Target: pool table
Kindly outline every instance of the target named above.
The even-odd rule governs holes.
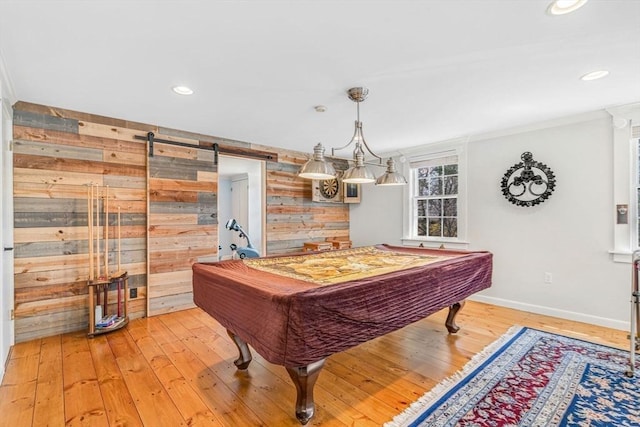
[[[238,369],[247,369],[251,360],[250,345],[268,361],[285,367],[297,389],[296,418],[305,425],[314,414],[313,387],[327,357],[420,320],[439,310],[450,307],[445,326],[450,333],[456,333],[455,316],[468,296],[491,286],[492,254],[485,251],[463,251],[382,245],[366,247],[209,263],[194,263],[193,268],[193,284],[194,302],[226,328],[239,352],[239,358],[234,362]]]

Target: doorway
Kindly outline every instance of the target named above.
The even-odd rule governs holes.
[[[252,244],[261,255],[265,254],[266,246],[264,237],[265,225],[264,175],[265,161],[220,155],[218,166],[218,256],[219,260],[231,259],[234,254],[231,245],[233,244],[239,247],[247,246],[247,240],[241,237],[239,233],[225,228],[225,224],[231,219],[235,219],[249,237]]]

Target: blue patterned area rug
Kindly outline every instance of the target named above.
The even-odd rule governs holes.
[[[529,328],[515,327],[471,360],[463,370],[434,388],[385,426],[389,427],[410,426],[461,426],[474,427],[521,426],[525,427],[544,426],[640,426],[640,362],[636,366],[635,376],[629,379],[624,373],[629,370],[629,352]]]

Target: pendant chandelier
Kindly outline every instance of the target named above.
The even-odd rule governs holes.
[[[332,157],[336,151],[342,150],[354,143],[353,157],[354,165],[345,171],[341,181],[348,183],[362,184],[374,182],[378,185],[403,185],[407,183],[405,177],[396,171],[395,162],[392,158],[388,159],[386,172],[377,179],[365,164],[365,149],[382,164],[383,159],[371,150],[364,138],[359,110],[359,104],[367,98],[369,91],[366,87],[354,87],[347,91],[349,99],[356,102],[357,114],[354,133],[350,141],[344,147],[332,148]],[[314,156],[304,164],[298,175],[303,178],[324,180],[335,178],[336,172],[332,165],[324,159],[324,148],[319,142],[314,148]]]

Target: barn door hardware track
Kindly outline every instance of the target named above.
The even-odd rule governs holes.
[[[157,138],[153,132],[148,132],[145,136],[139,135],[134,135],[134,139],[147,141],[149,148],[149,157],[154,157],[154,142],[194,149],[199,149],[209,151],[214,151],[214,164],[218,165],[218,154],[226,154],[241,157],[277,162],[278,158],[277,154],[271,152],[227,146],[221,146],[217,143],[212,143],[209,145],[197,145],[181,142]]]

